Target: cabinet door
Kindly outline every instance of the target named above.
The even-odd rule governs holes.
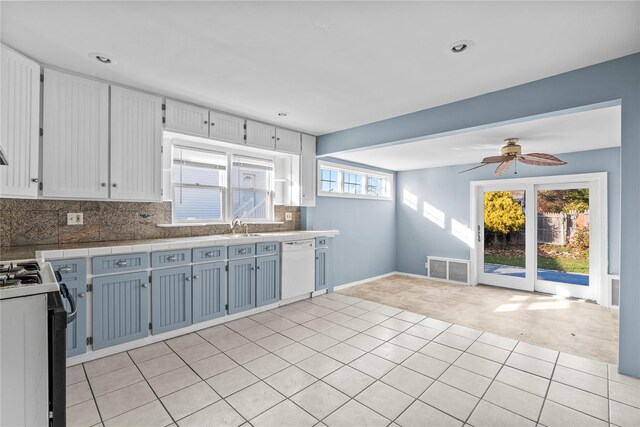
[[[227,279],[224,262],[209,263],[196,265],[192,266],[193,280],[193,323],[197,323],[219,317],[225,315],[226,293],[225,289],[226,287]]]
[[[280,298],[280,264],[279,255],[273,255],[269,256],[256,257],[256,304],[258,307],[273,303],[278,302]]]
[[[151,295],[151,313],[152,333],[156,334],[165,332],[184,327],[192,324],[192,298],[191,267],[189,266],[152,270]]]
[[[255,307],[255,295],[256,291],[255,286],[255,258],[248,258],[246,259],[232,260],[228,262],[229,273],[228,276],[228,313],[232,314],[250,309]]]
[[[252,146],[274,150],[275,148],[275,127],[271,125],[261,123],[248,120],[246,122],[246,144]]]
[[[148,316],[149,299],[148,272],[138,272],[118,275],[99,277],[93,277],[93,350],[99,349],[146,337],[149,333]]]
[[[63,282],[67,287],[72,297],[76,303],[76,319],[71,323],[67,325],[67,335],[66,339],[67,351],[66,350],[67,357],[78,355],[86,352],[86,302],[86,261],[83,259],[73,259],[52,261],[51,265],[54,270],[60,273]],[[64,305],[67,312],[71,310],[68,300],[63,298]]]
[[[302,134],[302,149],[300,157],[300,186],[301,206],[315,206],[316,202],[316,139],[314,136]]]
[[[320,249],[316,249],[316,254],[315,269],[316,273],[315,282],[315,291],[326,289],[332,291],[333,287],[330,275],[331,275],[329,261],[329,254],[328,249],[324,248]]]
[[[301,150],[301,133],[285,129],[276,128],[276,143],[275,147],[276,151],[296,154],[300,154]]]
[[[110,163],[111,183],[110,194],[112,199],[144,201],[161,201],[162,161],[162,98],[147,94],[118,87],[111,86],[111,158]]]
[[[166,105],[166,120],[165,129],[178,131],[200,136],[208,137],[209,133],[209,110],[204,108],[171,100],[167,100]]]
[[[245,120],[246,119],[213,111],[209,111],[210,124],[209,131],[209,138],[225,141],[243,144],[245,143]]]
[[[103,83],[48,69],[44,70],[43,150],[43,197],[88,198],[108,198],[108,163],[109,159],[108,142],[108,85]]]
[[[0,195],[8,197],[24,197],[33,198],[37,197],[38,191],[39,122],[40,102],[40,66],[35,62],[1,45],[0,59],[0,145],[7,158],[8,166],[0,166]]]

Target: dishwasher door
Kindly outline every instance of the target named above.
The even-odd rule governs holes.
[[[281,299],[284,300],[313,292],[315,289],[315,240],[310,240],[290,241],[282,243],[281,294]]]

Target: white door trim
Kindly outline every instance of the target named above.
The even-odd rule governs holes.
[[[479,188],[488,189],[494,188],[499,189],[507,186],[512,189],[523,189],[527,191],[527,206],[535,206],[535,185],[568,185],[580,183],[589,183],[590,190],[596,193],[589,200],[600,200],[600,203],[590,203],[590,220],[592,225],[590,258],[591,285],[596,302],[607,307],[610,303],[610,290],[606,284],[606,278],[608,270],[608,215],[607,172],[567,175],[488,180],[470,182],[470,207],[471,227],[474,232],[475,238],[470,250],[471,270],[470,284],[478,285],[479,276],[478,268],[483,255],[481,245],[478,244],[482,238],[479,220],[481,216],[478,200]],[[518,289],[533,290],[533,279],[536,267],[535,262],[535,253],[528,251],[534,253],[526,259],[527,271],[527,277],[531,277],[531,284],[525,289],[521,287]],[[535,215],[530,220],[528,214],[526,226],[527,245],[532,244],[535,239]],[[598,227],[599,233],[595,230]]]

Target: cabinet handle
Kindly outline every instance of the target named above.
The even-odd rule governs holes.
[[[178,258],[174,255],[171,255],[167,257],[167,261],[172,262],[176,261],[177,259]]]
[[[260,270],[261,268],[261,266],[257,266],[256,269]]]
[[[113,183],[112,186],[113,188],[117,188],[117,183]]]
[[[187,276],[186,278],[185,276],[185,281],[190,281],[191,279],[191,278]]]
[[[193,278],[195,280],[197,280],[199,277],[196,275],[194,275]]]
[[[86,294],[84,293],[79,293],[78,296],[80,298],[82,298],[86,296]]]
[[[149,286],[147,285],[149,284],[145,283],[141,285],[143,289],[144,288],[147,288]]]
[[[277,137],[273,136],[270,138],[274,139]]]
[[[319,257],[317,255],[315,259],[318,260],[319,260]]]
[[[253,267],[251,269],[252,271],[256,269],[257,268]]]
[[[31,181],[35,183],[38,183],[39,181],[39,179],[37,178],[32,178]]]
[[[72,268],[69,266],[63,266],[65,267],[61,267],[59,270],[60,273],[68,273],[72,271]]]
[[[239,255],[245,254],[247,253],[247,249],[241,249],[237,251]]]
[[[206,119],[204,122],[205,125],[209,123],[208,122]]]
[[[127,265],[127,261],[125,260],[120,260],[115,263],[115,265],[118,267],[126,267]]]
[[[207,251],[209,252],[205,252],[204,255],[206,257],[213,257],[214,253],[213,255],[213,251]]]
[[[214,126],[216,124],[213,122],[211,122],[211,126]]]
[[[104,183],[101,183],[101,187],[106,187],[106,183],[102,182]]]
[[[279,137],[275,139],[278,141],[281,139]]]

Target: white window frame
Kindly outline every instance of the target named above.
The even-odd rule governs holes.
[[[394,200],[394,174],[383,172],[377,170],[351,166],[322,160],[318,160],[317,171],[317,195],[324,197],[335,197],[378,200]],[[367,182],[369,177],[383,178],[389,187],[389,194],[380,196],[368,194],[367,187]],[[344,173],[354,173],[362,176],[361,189],[361,193],[349,193],[343,191],[344,178]],[[337,185],[337,191],[322,191],[322,169],[330,169],[338,172]]]
[[[270,202],[267,208],[269,217],[264,219],[256,219],[248,218],[242,221],[246,224],[273,223],[275,219],[275,158],[272,156],[251,151],[243,150],[235,150],[230,147],[228,148],[222,144],[200,143],[182,137],[173,139],[167,147],[170,153],[173,153],[173,147],[177,146],[198,151],[202,151],[226,156],[226,181],[223,189],[222,206],[222,218],[219,220],[177,220],[175,216],[175,203],[174,199],[175,191],[175,187],[172,176],[173,170],[173,154],[171,154],[170,160],[171,192],[170,199],[172,203],[172,224],[177,225],[225,224],[230,224],[233,218],[233,192],[231,188],[232,170],[232,165],[234,156],[238,156],[248,158],[254,158],[261,161],[270,161],[274,166],[273,175],[270,184],[269,195]]]
[[[172,223],[177,224],[195,224],[206,223],[215,224],[226,223],[229,199],[229,172],[230,174],[229,167],[228,154],[223,152],[217,151],[187,144],[177,143],[171,144],[171,189],[172,211]],[[221,218],[217,220],[211,219],[177,220],[175,214],[175,201],[176,187],[181,187],[181,185],[177,185],[173,180],[173,169],[175,160],[173,157],[174,148],[179,148],[189,150],[198,151],[214,155],[223,156],[227,158],[225,173],[225,186],[206,186],[210,188],[219,188],[221,192]]]

